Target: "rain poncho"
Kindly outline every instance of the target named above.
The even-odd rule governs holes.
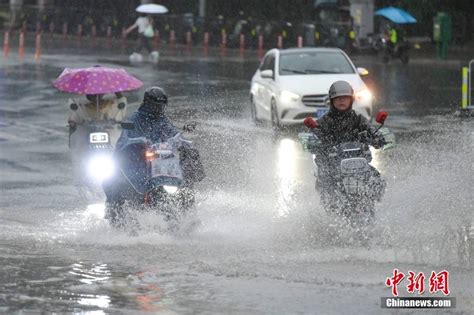
[[[135,128],[132,130],[124,130],[117,143],[117,150],[120,150],[127,142],[128,138],[135,138],[144,137],[152,143],[163,142],[170,138],[175,136],[179,131],[172,123],[166,115],[158,115],[149,112],[141,108],[131,116],[130,121],[134,123]]]
[[[333,146],[333,145],[357,140],[358,133],[366,131],[372,140],[370,144],[379,149],[383,142],[383,137],[369,122],[366,118],[352,110],[345,112],[338,112],[332,105],[329,112],[318,120],[318,128],[312,129],[325,146]]]

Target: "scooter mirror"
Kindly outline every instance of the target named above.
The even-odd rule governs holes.
[[[196,127],[199,123],[195,121],[191,121],[193,122],[186,123],[183,127],[183,131],[192,132],[196,129]]]
[[[384,123],[388,116],[388,113],[385,111],[381,111],[377,113],[376,118],[376,122],[380,124],[384,124]]]
[[[129,122],[120,122],[120,126],[124,129],[128,130],[132,130],[135,129],[134,124],[135,123]]]

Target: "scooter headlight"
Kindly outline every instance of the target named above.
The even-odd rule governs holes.
[[[99,156],[94,156],[89,160],[88,167],[88,172],[91,177],[101,182],[106,179],[110,178],[113,174],[115,170],[114,162],[111,156],[105,155],[97,155]]]

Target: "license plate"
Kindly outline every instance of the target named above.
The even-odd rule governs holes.
[[[313,117],[318,118],[319,118],[328,112],[328,109],[324,108],[325,109],[318,109],[314,115],[313,113]]]
[[[92,144],[96,144],[100,143],[100,144],[109,142],[109,136],[107,132],[95,132],[89,134],[89,142]]]
[[[156,158],[152,163],[152,177],[167,177],[182,178],[182,172],[179,161],[179,156],[173,155],[161,158]]]

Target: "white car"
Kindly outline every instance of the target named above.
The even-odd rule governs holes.
[[[271,121],[273,126],[291,125],[301,123],[309,115],[316,118],[320,117],[328,111],[330,105],[328,95],[329,88],[332,83],[339,80],[345,80],[351,84],[355,92],[354,110],[370,120],[372,113],[372,94],[359,75],[369,74],[365,68],[356,68],[350,59],[342,50],[335,48],[296,48],[283,50],[273,49],[267,52],[252,79],[250,93],[252,119],[256,122],[263,120]]]

